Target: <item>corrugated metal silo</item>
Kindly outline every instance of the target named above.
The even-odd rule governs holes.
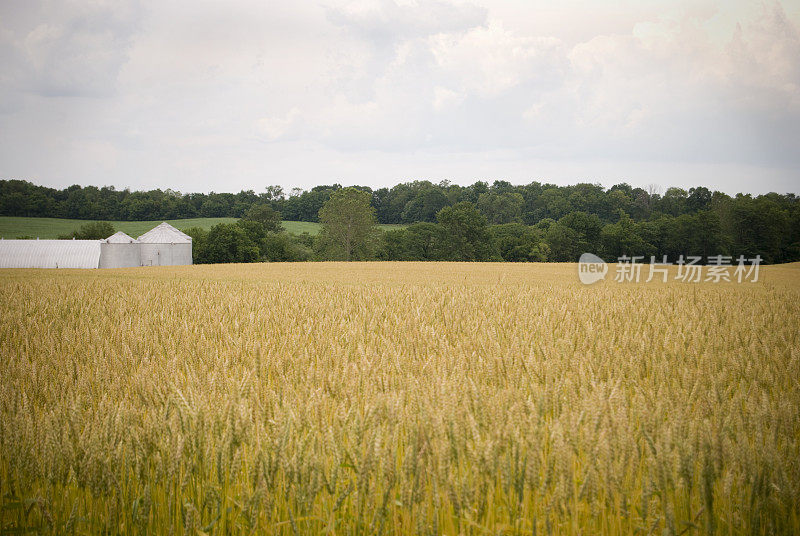
[[[192,265],[192,238],[165,222],[161,224],[139,237],[141,252],[141,265],[147,266]]]
[[[122,232],[118,232],[101,242],[101,252],[99,264],[99,268],[109,268],[138,267],[142,265],[141,260],[141,249],[139,241]]]

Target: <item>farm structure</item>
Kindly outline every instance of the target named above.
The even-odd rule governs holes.
[[[118,232],[103,240],[0,240],[0,268],[117,268],[147,266],[192,265],[192,238],[165,222],[135,239],[122,232]]]
[[[192,264],[192,238],[164,221],[157,226],[139,237],[138,241],[141,249],[141,266],[188,265]]]

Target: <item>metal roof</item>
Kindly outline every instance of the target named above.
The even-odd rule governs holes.
[[[103,241],[110,244],[116,244],[135,243],[139,241],[135,239],[123,232],[119,231]]]
[[[0,268],[98,268],[101,251],[101,240],[0,240]]]
[[[192,241],[191,237],[165,222],[163,222],[146,233],[138,237],[138,241],[144,243],[157,243],[161,244],[184,243],[191,243]]]

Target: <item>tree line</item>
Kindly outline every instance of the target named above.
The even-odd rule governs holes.
[[[267,186],[263,192],[183,194],[170,190],[133,191],[73,186],[60,191],[17,180],[0,180],[0,215],[58,217],[103,220],[149,220],[200,217],[241,217],[239,223],[219,226],[206,233],[198,228],[195,249],[201,261],[215,262],[252,260],[293,260],[334,259],[562,261],[574,262],[582,252],[592,251],[611,261],[622,255],[667,256],[674,260],[680,255],[759,255],[768,263],[800,261],[800,199],[795,194],[729,195],[703,187],[670,188],[661,194],[656,188],[635,188],[623,182],[609,188],[587,183],[565,186],[535,182],[516,186],[506,181],[478,182],[468,186],[426,181],[409,182],[375,190],[361,186],[345,188],[338,184],[284,192],[280,186]],[[352,211],[366,208],[373,223],[408,225],[403,229],[381,232],[374,229],[358,240],[344,248],[332,236],[332,219]],[[267,224],[254,225],[268,208],[272,219],[323,222],[323,232],[317,237],[289,234]],[[230,244],[205,256],[202,243]]]
[[[788,262],[800,259],[800,213],[796,202],[788,208],[775,210],[769,196],[733,199],[726,207],[709,208],[675,216],[662,214],[654,218],[637,221],[620,208],[614,222],[605,222],[596,214],[573,210],[559,219],[545,218],[532,225],[516,222],[492,224],[476,203],[464,201],[439,209],[433,222],[417,222],[400,229],[380,231],[370,192],[353,188],[335,190],[319,211],[322,230],[318,236],[294,235],[280,231],[278,214],[266,205],[253,209],[235,224],[218,224],[207,233],[199,229],[186,231],[194,237],[196,262],[223,262],[323,260],[491,261],[523,262],[576,261],[583,252],[593,252],[611,262],[624,255],[650,257],[674,262],[681,256],[700,256],[705,260],[714,255],[746,256],[749,260],[759,254],[764,262]]]

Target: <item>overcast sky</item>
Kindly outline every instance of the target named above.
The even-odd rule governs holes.
[[[72,1],[2,0],[0,7],[0,178],[19,178],[54,187],[95,184],[135,189],[170,188],[182,191],[261,191],[270,184],[304,188],[336,182],[380,187],[414,179],[447,180],[461,184],[501,178],[519,184],[535,180],[566,184],[589,182],[691,187],[699,184],[729,192],[800,192],[800,2],[684,1],[391,0],[325,1],[240,0]]]

